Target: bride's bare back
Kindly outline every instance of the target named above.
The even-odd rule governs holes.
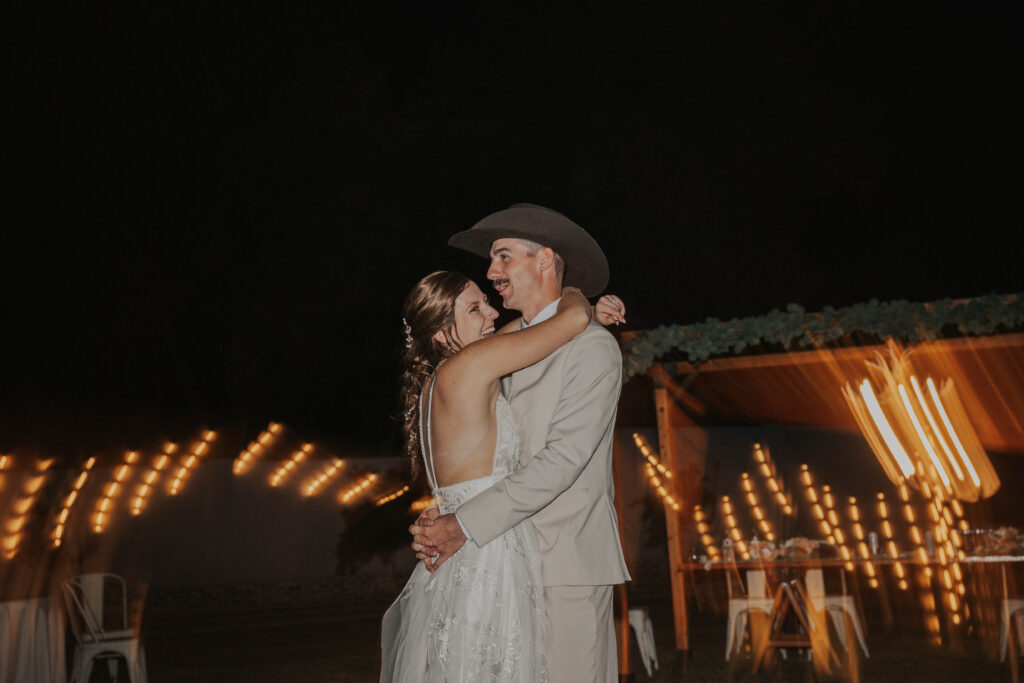
[[[425,388],[422,404],[424,424],[430,441],[424,446],[438,486],[449,486],[491,474],[497,435],[496,405],[501,377],[540,361],[580,332],[590,323],[591,307],[580,293],[566,291],[555,317],[523,330],[500,334],[469,344],[439,366],[434,381]]]

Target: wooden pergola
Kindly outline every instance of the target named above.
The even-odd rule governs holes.
[[[700,501],[702,471],[689,465],[706,461],[708,425],[775,425],[817,427],[857,433],[857,425],[839,389],[847,383],[855,384],[866,375],[866,363],[887,352],[887,345],[876,341],[862,346],[831,344],[827,347],[751,354],[718,356],[700,363],[659,357],[644,373],[652,382],[657,421],[658,451],[662,463],[676,474],[665,483],[680,506],[677,511],[665,505],[667,537],[677,650],[688,651],[689,643],[685,573],[685,551],[694,541],[692,513],[695,501]],[[911,343],[913,363],[920,374],[953,379],[984,448],[990,452],[1024,454],[1024,333],[1006,332],[982,336],[969,336]],[[615,460],[636,457],[633,453],[621,453]],[[624,346],[637,335],[625,335]],[[619,599],[625,600],[624,588]]]

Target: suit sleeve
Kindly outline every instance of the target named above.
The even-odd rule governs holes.
[[[548,430],[545,446],[528,461],[526,465],[464,504],[458,509],[458,516],[474,542],[482,546],[542,509],[573,484],[589,463],[615,415],[621,382],[621,355],[614,338],[602,329],[600,334],[584,334],[571,341],[563,371],[562,390]]]

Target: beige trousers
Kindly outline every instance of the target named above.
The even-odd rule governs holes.
[[[551,683],[615,683],[618,679],[617,650],[614,626],[613,586],[544,586],[546,612],[549,679]]]

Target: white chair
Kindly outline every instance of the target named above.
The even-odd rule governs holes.
[[[628,610],[629,623],[634,632],[643,663],[648,676],[652,676],[652,664],[654,669],[659,668],[652,623],[647,608],[634,608]]]
[[[846,630],[844,620],[844,614],[849,616],[859,643],[865,657],[870,658],[863,630],[853,597],[845,594],[837,595],[826,595],[822,569],[808,569],[805,575],[805,583],[808,597],[813,608],[817,611],[825,610],[830,617],[834,627],[844,648],[846,647]],[[845,587],[845,576],[843,580]]]
[[[1018,641],[1018,654],[1024,647],[1024,599],[1010,598],[1003,598],[1002,603],[1002,616],[1000,630],[1000,661],[1006,661],[1008,649],[1010,625],[1012,621],[1016,619],[1016,625]]]
[[[76,576],[65,581],[61,586],[73,632],[77,641],[69,683],[88,683],[94,662],[98,660],[106,661],[112,679],[116,679],[118,660],[124,658],[130,683],[145,683],[146,678],[144,655],[135,632],[128,624],[126,587],[123,578],[112,574],[95,573]]]
[[[747,595],[732,597],[732,579],[727,574],[727,582],[730,589],[729,609],[726,644],[725,659],[729,660],[735,650],[739,648],[743,641],[743,634],[746,629],[748,619],[748,615],[751,610],[757,610],[766,614],[770,613],[775,600],[767,595],[765,570],[747,570]]]

